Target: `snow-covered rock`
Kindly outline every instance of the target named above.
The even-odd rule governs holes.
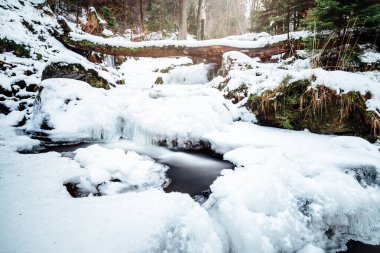
[[[357,240],[372,244],[378,244],[380,240],[380,191],[380,155],[378,149],[362,139],[354,137],[319,136],[308,132],[297,132],[267,128],[244,123],[235,123],[225,132],[216,132],[208,136],[214,149],[224,153],[224,158],[232,162],[237,166],[234,171],[225,170],[222,177],[218,178],[211,187],[213,193],[206,205],[211,216],[222,224],[230,238],[232,250],[236,252],[246,252],[253,248],[258,252],[295,252],[304,248],[309,244],[324,249],[338,249],[349,240]]]
[[[98,145],[94,145],[89,147],[76,150],[74,160],[78,162],[81,166],[85,168],[85,172],[81,175],[67,180],[64,184],[74,184],[82,196],[88,196],[89,194],[104,195],[111,195],[131,191],[140,191],[151,188],[161,188],[168,184],[168,180],[164,174],[169,167],[158,164],[148,157],[142,156],[132,151],[126,153],[120,149],[111,149],[103,148]]]
[[[107,91],[102,89],[94,89],[84,82],[68,79],[48,79],[41,83],[42,90],[35,103],[31,121],[27,125],[27,130],[34,132],[43,132],[47,134],[54,140],[64,140],[68,141],[82,139],[105,140],[116,140],[121,137],[125,137],[140,143],[163,143],[170,147],[195,147],[204,141],[203,135],[209,131],[223,128],[241,117],[247,111],[238,109],[222,97],[217,90],[199,85],[183,86],[179,85],[162,86],[149,90],[138,90],[121,87]]]

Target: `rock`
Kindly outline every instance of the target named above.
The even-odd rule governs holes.
[[[8,90],[4,88],[0,85],[0,94],[4,95],[8,97],[12,97],[13,93],[12,95],[12,90]]]
[[[0,114],[3,114],[8,115],[11,111],[5,104],[1,103],[0,104]]]
[[[117,80],[116,83],[116,84],[121,85],[125,85],[125,79],[119,79],[121,80]]]
[[[284,83],[273,91],[266,91],[259,96],[251,95],[248,101],[247,106],[256,116],[261,125],[277,127],[289,129],[300,130],[307,129],[314,133],[344,135],[351,135],[363,137],[373,142],[377,138],[380,119],[373,113],[368,112],[366,106],[366,100],[370,98],[370,94],[363,96],[357,92],[352,92],[341,94],[324,86],[319,86],[315,88],[310,88],[310,80],[301,80],[290,84]]]
[[[100,77],[98,73],[92,69],[87,69],[79,64],[69,64],[61,62],[57,63],[53,63],[47,66],[43,71],[41,81],[51,78],[65,78],[79,80],[89,83],[92,87],[99,88],[109,89],[110,85],[104,78]]]
[[[27,70],[23,73],[27,76],[32,76],[30,75],[34,74],[34,72],[30,70]]]
[[[24,89],[27,85],[25,81],[23,80],[18,81],[14,82],[11,86],[13,90],[14,88],[12,87],[17,87],[17,86],[19,87],[15,89]]]
[[[37,92],[38,90],[38,85],[34,84],[30,84],[26,87],[26,91],[29,92]]]
[[[104,29],[106,28],[107,24],[104,20],[99,17],[94,7],[91,7],[88,12],[87,15],[87,22],[81,25],[82,30],[85,32],[95,35],[102,36],[103,34]]]
[[[20,104],[19,102],[18,109],[20,111],[21,111],[25,110],[27,106],[27,102],[21,102]]]
[[[156,85],[162,85],[164,82],[162,77],[158,77],[155,82]]]

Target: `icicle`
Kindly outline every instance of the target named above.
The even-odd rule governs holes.
[[[108,67],[115,68],[115,60],[114,56],[110,55],[107,55],[106,59],[106,63]]]

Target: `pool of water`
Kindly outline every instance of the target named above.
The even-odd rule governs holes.
[[[348,250],[343,252],[344,251],[338,253],[380,253],[380,245],[368,245],[361,242],[355,241],[349,241],[347,244]]]

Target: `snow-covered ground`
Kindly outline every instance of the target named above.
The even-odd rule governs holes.
[[[306,130],[297,132],[254,125],[255,117],[244,107],[226,100],[221,92],[214,87],[227,79],[220,76],[208,83],[207,75],[209,66],[203,64],[187,66],[193,62],[189,58],[167,59],[129,59],[120,66],[120,70],[107,71],[65,48],[47,33],[47,51],[43,51],[42,59],[28,59],[14,56],[10,53],[1,53],[0,57],[17,66],[16,77],[4,71],[0,71],[3,89],[10,89],[15,77],[38,83],[42,89],[33,107],[25,111],[17,111],[20,101],[6,100],[12,111],[7,116],[0,114],[0,252],[224,252],[293,253],[332,252],[344,248],[347,241],[352,239],[375,245],[380,243],[380,158],[379,147],[357,137],[343,137],[312,134]],[[165,173],[168,168],[147,157],[132,151],[125,152],[120,145],[110,143],[122,137],[140,144],[164,144],[169,147],[190,148],[205,144],[235,165],[235,170],[224,170],[211,187],[212,193],[207,201],[201,205],[185,193],[165,193],[162,188],[169,183]],[[308,60],[296,60],[291,63],[265,64],[236,52],[224,55],[240,67],[229,72],[227,88],[234,90],[244,83],[248,85],[250,94],[277,87],[284,77],[291,75],[294,80],[316,76],[315,85],[322,83],[343,92],[354,90],[364,93],[369,90],[374,95],[367,105],[376,111],[380,97],[378,74],[374,72],[355,74],[344,72],[327,72],[320,69],[310,70]],[[7,1],[0,3],[0,38],[7,37],[39,49],[44,48],[41,42],[29,40],[38,38],[20,24],[23,18],[32,23],[45,9],[38,10],[33,7],[37,0],[23,2]],[[80,62],[112,79],[113,75],[125,77],[125,84],[109,90],[96,89],[83,82],[67,79],[49,79],[39,83],[43,68],[47,63],[57,61]],[[23,130],[46,135],[56,141],[104,141],[109,145],[93,145],[75,151],[76,156],[71,159],[54,152],[35,154],[19,154],[39,145],[39,141],[21,134]],[[250,35],[225,39],[229,43],[266,40],[270,40],[266,34]],[[75,182],[88,197],[72,198],[63,184]],[[7,26],[11,19],[26,35],[13,35]],[[23,75],[24,68],[39,68],[31,76]],[[56,20],[52,17],[38,27],[54,25]],[[28,112],[26,126],[15,127]],[[162,77],[164,84],[154,84],[158,77]],[[33,96],[28,98],[29,104],[35,100]],[[363,85],[355,85],[358,78]],[[95,197],[99,193],[104,196]]]

